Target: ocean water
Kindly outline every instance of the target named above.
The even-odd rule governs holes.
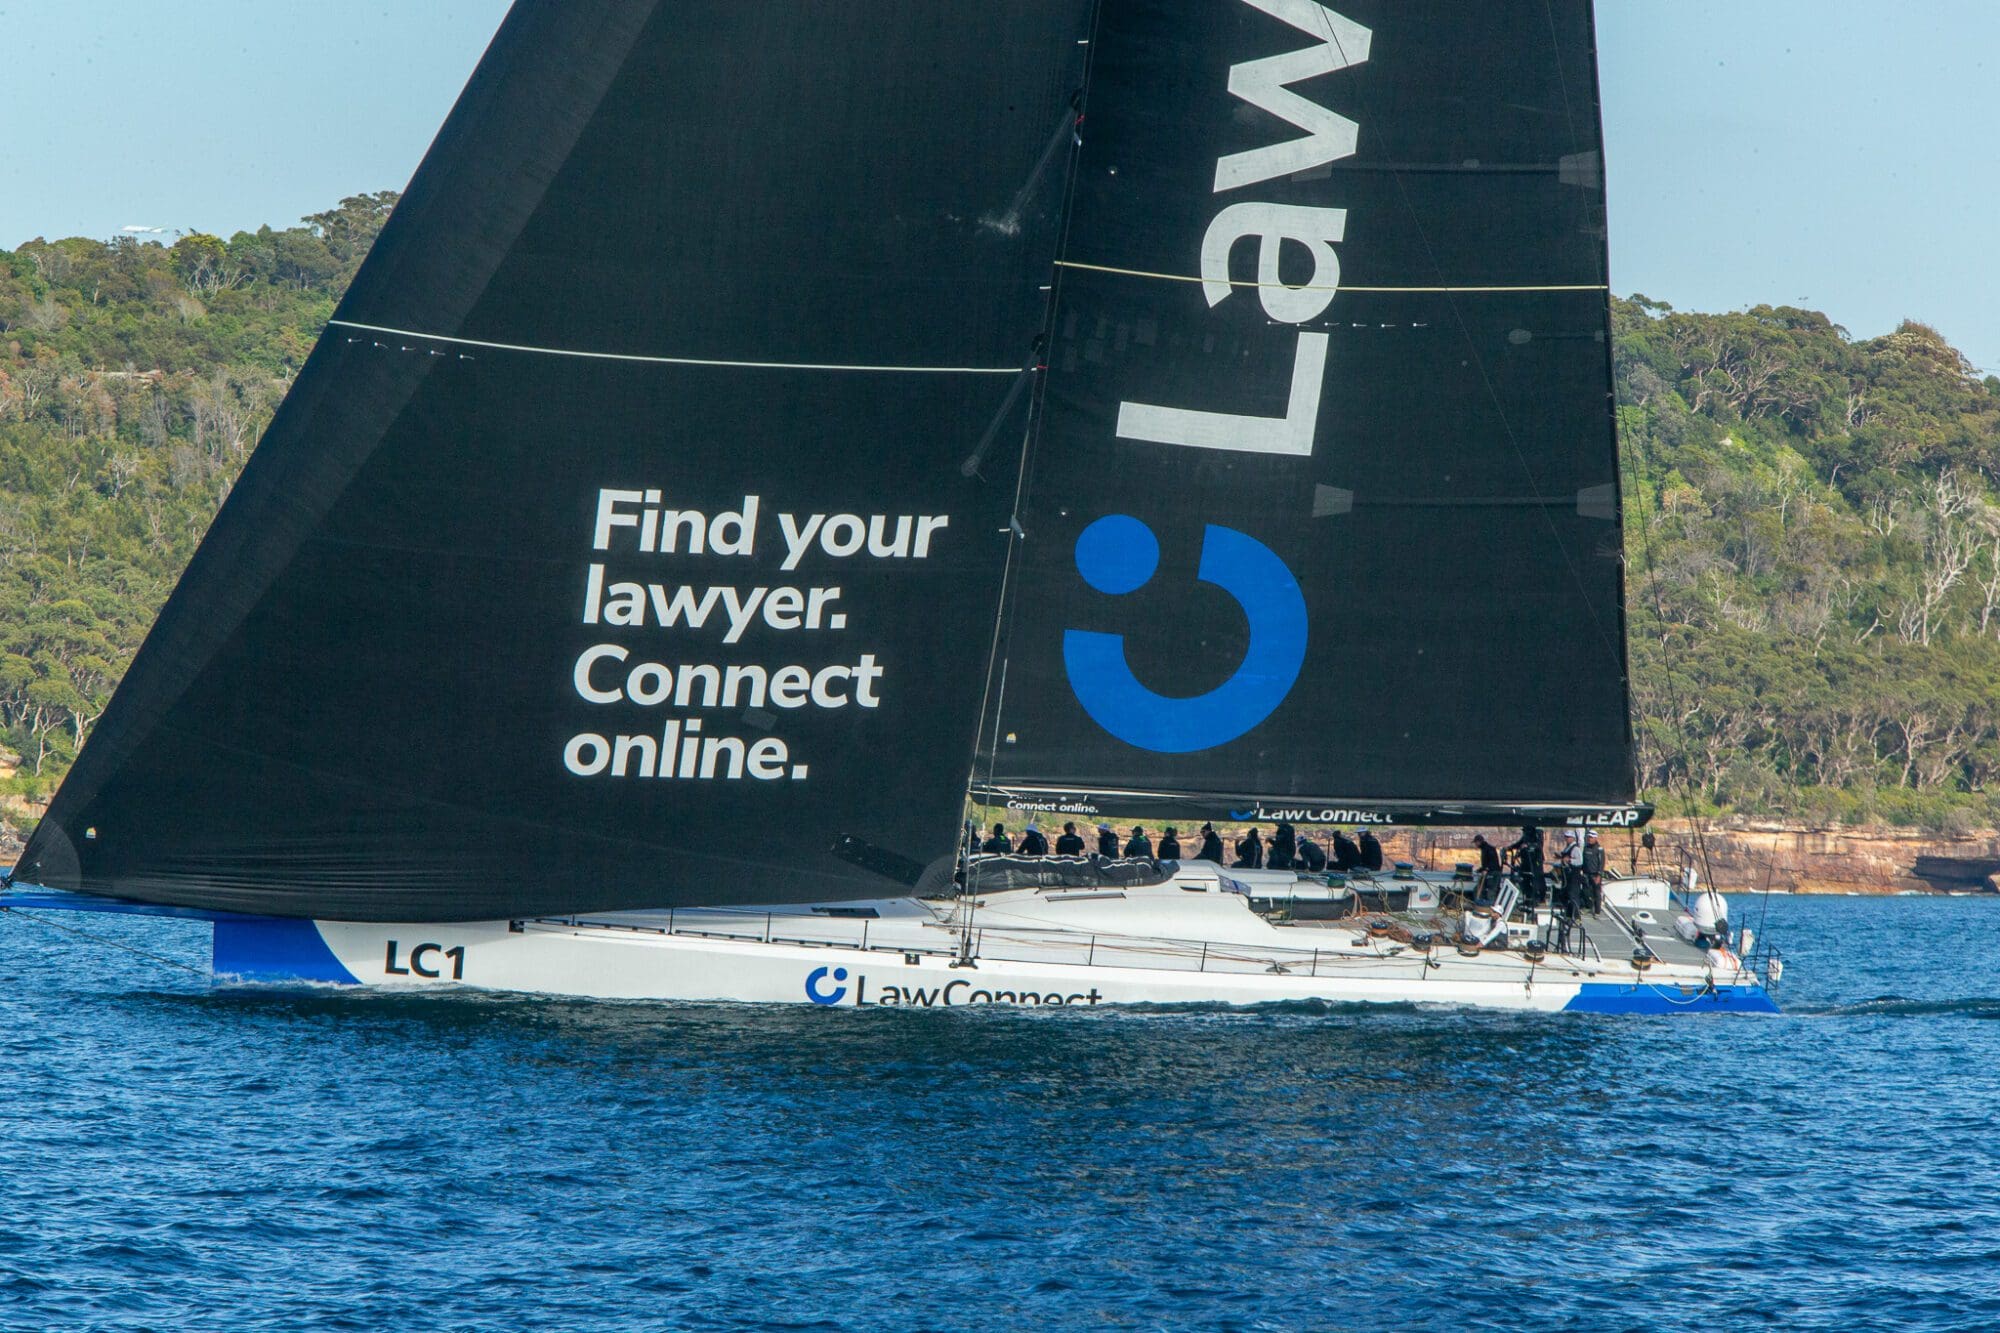
[[[1781,1018],[1589,1018],[1288,1006],[1256,1011],[880,1011],[592,1004],[492,997],[235,989],[10,915],[0,917],[0,1329],[1747,1329],[2000,1328],[2000,900],[1777,900],[1764,927],[1789,957]],[[205,928],[161,920],[63,919],[185,964],[206,965]],[[1735,913],[1756,925],[1764,900],[1750,898]]]

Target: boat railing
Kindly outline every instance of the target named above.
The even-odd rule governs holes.
[[[780,924],[800,921],[823,922],[829,919],[817,916],[774,912],[738,912],[724,908],[702,908],[703,918],[738,914],[754,926],[748,930],[719,929],[712,926],[692,926],[676,920],[676,909],[668,909],[664,925],[641,920],[615,920],[577,915],[536,919],[536,924],[554,924],[579,929],[622,931],[642,935],[686,937],[818,947],[861,948],[861,950],[954,957],[956,948],[909,948],[902,944],[871,943],[869,937],[872,918],[831,918],[835,920],[858,920],[861,929],[858,938],[827,933],[814,936],[780,933]]]
[[[1373,971],[1429,976],[1455,945],[1439,934],[1428,949],[1391,937],[1362,934],[1351,947],[1299,947],[1098,933],[1022,925],[980,927],[973,931],[973,957],[998,961],[1045,962],[1182,971],[1318,976],[1333,965],[1350,974],[1359,964]],[[902,938],[883,942],[869,918],[847,918],[859,925],[859,932],[828,929],[832,922],[822,917],[770,911],[737,913],[727,909],[703,908],[696,924],[670,910],[661,917],[622,920],[581,915],[540,919],[536,924],[619,932],[813,948],[847,948],[909,957],[958,958],[961,928],[944,919],[924,924],[949,935],[949,941],[927,946]],[[1582,951],[1551,953],[1541,967],[1584,961]],[[745,928],[734,929],[716,919],[740,915]]]
[[[1754,937],[1751,951],[1741,957],[1741,970],[1756,978],[1763,978],[1767,985],[1775,985],[1783,967],[1781,950],[1760,934]],[[1776,975],[1773,967],[1776,963]]]

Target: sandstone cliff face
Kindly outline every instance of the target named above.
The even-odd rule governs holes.
[[[1907,891],[1937,891],[1914,873],[1918,856],[1964,859],[2000,858],[2000,836],[1988,833],[1957,837],[1908,829],[1869,830],[1810,828],[1772,823],[1734,823],[1708,829],[1706,839],[1715,876],[1725,889],[1761,889],[1768,872],[1771,887],[1801,893],[1889,894]],[[1684,821],[1663,821],[1661,834],[1671,834],[1676,847],[1691,841]],[[1967,883],[1964,888],[1991,888],[1990,884]]]
[[[1938,889],[1913,873],[1918,856],[2000,859],[2000,834],[1989,832],[1958,838],[1908,829],[1813,828],[1772,822],[1716,821],[1703,829],[1713,880],[1726,892],[1770,888],[1805,894],[1893,894],[1906,891],[1933,892]],[[1653,824],[1657,847],[1651,854],[1636,845],[1638,835],[1615,830],[1601,833],[1610,866],[1624,873],[1631,866],[1635,850],[1639,872],[1676,875],[1685,855],[1692,855],[1695,839],[1688,821],[1662,819]],[[1387,856],[1443,870],[1460,861],[1476,861],[1470,829],[1410,829],[1381,834]],[[1514,837],[1510,830],[1488,831],[1489,837],[1503,846]],[[1560,829],[1548,832],[1551,849],[1562,841]],[[1992,891],[1994,884],[1969,883],[1961,887]]]

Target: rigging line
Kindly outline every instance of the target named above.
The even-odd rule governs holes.
[[[1015,549],[1026,540],[1019,519],[1024,499],[1032,483],[1035,436],[1046,408],[1047,370],[1044,360],[1052,343],[1063,287],[1063,260],[1075,218],[1074,204],[1082,145],[1082,128],[1087,113],[1102,21],[1103,0],[1097,0],[1091,9],[1088,38],[1077,90],[1070,103],[1073,113],[1067,171],[1054,246],[1050,287],[1035,365],[1036,376],[1017,465],[1016,486],[1009,518],[1008,550],[996,612],[971,771],[967,773],[966,809],[970,813],[979,757],[979,732],[984,729],[988,699],[993,703],[991,742],[986,751],[986,787],[994,787],[1003,724],[1007,665],[1009,609],[1018,601],[1020,580],[1016,576]],[[968,873],[965,888],[972,889]]]
[[[138,948],[117,940],[58,923],[38,914],[15,907],[0,906],[0,913],[11,914],[61,932],[76,936],[94,943],[123,951],[206,979],[210,974],[204,970],[174,959]]]
[[[1605,335],[1604,352],[1607,377],[1613,389],[1613,447],[1618,450],[1616,415],[1616,350],[1611,334],[1612,319],[1609,274],[1609,213],[1601,93],[1597,85],[1597,35],[1593,5],[1585,4],[1584,11],[1593,111],[1591,149],[1596,156],[1601,205],[1595,212],[1605,240],[1600,253],[1606,278],[1604,321]],[[1572,99],[1560,30],[1554,11],[1554,0],[1542,0],[1550,38],[1550,54],[1572,147],[1581,147],[1575,103]],[[1618,647],[1622,671],[1630,694],[1629,614],[1624,594],[1622,517],[1624,497],[1617,495],[1617,512],[1621,515],[1619,624]],[[1627,724],[1628,750],[1637,751],[1628,709]],[[1622,490],[1623,460],[1620,452],[1614,480]]]
[[[1569,90],[1566,72],[1563,67],[1561,38],[1553,9],[1553,0],[1545,0],[1543,5],[1550,33],[1552,55],[1559,90],[1562,97],[1566,124],[1574,141],[1576,130],[1575,116]],[[1594,52],[1595,33],[1593,24],[1592,40]]]
[[[989,650],[989,660],[975,728],[972,762],[967,774],[959,829],[955,834],[964,912],[961,958],[969,962],[975,951],[974,919],[978,904],[969,865],[972,849],[966,846],[965,825],[970,822],[981,740],[989,698],[993,704],[992,742],[987,751],[987,787],[993,787],[1003,718],[1007,668],[1008,610],[1018,595],[1015,550],[1026,538],[1018,520],[1030,480],[1034,437],[1045,404],[1046,368],[1043,360],[1052,341],[1062,287],[1061,260],[1074,218],[1074,201],[1082,143],[1081,126],[1086,115],[1104,2],[1097,0],[1092,8],[1077,89],[1070,101],[1068,168],[1054,241],[1055,257],[1039,346],[1030,363],[1033,385],[1017,465],[1016,485],[1009,516],[1007,556],[1004,563]],[[998,695],[994,695],[997,671]]]
[[[1018,375],[1020,367],[924,366],[757,361],[646,355],[557,348],[454,337],[332,318],[329,326],[458,346],[569,358],[629,363],[705,367],[865,373]]]
[[[1620,453],[1621,469],[1628,464],[1639,473],[1640,534],[1646,567],[1648,593],[1652,602],[1666,674],[1666,690],[1684,770],[1689,749],[1686,726],[1687,713],[1678,686],[1678,664],[1673,646],[1673,637],[1661,593],[1653,542],[1652,503],[1646,492],[1648,473],[1643,455]],[[1705,824],[1696,801],[1690,772],[1682,771],[1680,785],[1683,809],[1693,832],[1696,855],[1709,890],[1716,888],[1705,833]],[[1670,789],[1674,786],[1671,767],[1668,780]]]
[[[1454,295],[1447,293],[1447,304],[1463,338],[1470,362],[1477,370],[1488,398],[1516,456],[1531,490],[1539,496],[1541,492],[1526,452],[1501,401],[1485,360]],[[1579,594],[1594,629],[1624,679],[1629,675],[1624,647],[1605,627],[1588,593],[1588,588],[1550,508],[1545,505],[1541,511],[1550,536]],[[1391,176],[1433,271],[1442,275],[1443,269],[1427,230],[1422,223],[1402,171],[1392,170]],[[1327,11],[1321,7],[1320,19],[1327,43],[1339,53],[1347,68],[1354,68],[1336,34]],[[1365,90],[1365,80],[1357,80],[1356,99],[1374,121]],[[1607,299],[1605,331],[1607,346],[1611,334]],[[1615,453],[1615,404],[1613,427]]]
[[[1372,294],[1522,294],[1609,291],[1605,284],[1549,284],[1434,286],[1376,286],[1341,284],[1302,284],[1268,283],[1256,280],[1229,278],[1226,283],[1233,288],[1274,288],[1300,292],[1317,291]],[[1210,280],[1201,277],[1057,259],[1055,267],[1174,282],[1204,284]]]

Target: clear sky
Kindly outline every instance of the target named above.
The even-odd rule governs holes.
[[[1689,309],[1718,310],[1770,301],[1822,308],[1860,337],[1885,332],[1906,316],[1935,324],[1983,367],[2000,372],[2000,266],[1994,255],[2000,231],[2000,0],[1598,0],[1612,200],[1614,285]],[[267,222],[280,226],[356,192],[403,185],[508,6],[505,0],[0,0],[0,53],[8,85],[0,151],[0,246],[37,236],[109,235],[130,224],[228,233]]]

